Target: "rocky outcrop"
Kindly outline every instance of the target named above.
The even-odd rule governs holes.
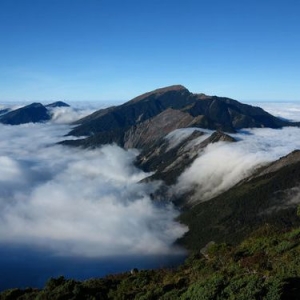
[[[190,114],[177,110],[170,108],[168,108],[158,115],[139,124],[135,126],[130,127],[130,129],[125,132],[124,141],[124,148],[137,148],[142,149],[146,147],[151,145],[174,130],[181,128],[191,127],[197,123],[197,118],[193,118]]]

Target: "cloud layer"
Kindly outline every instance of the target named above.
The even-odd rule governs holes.
[[[68,124],[72,122],[76,121],[92,113],[96,110],[102,109],[112,105],[112,104],[116,105],[119,103],[105,102],[80,102],[76,101],[78,102],[73,102],[67,103],[71,106],[69,107],[60,107],[50,108],[50,109],[52,116],[52,122],[58,124]]]
[[[188,229],[173,220],[179,214],[171,204],[153,203],[148,195],[158,187],[159,183],[138,183],[148,175],[135,168],[132,163],[137,154],[134,150],[126,151],[116,146],[108,145],[96,150],[86,150],[64,147],[57,144],[71,128],[65,124],[89,113],[94,109],[90,106],[85,109],[61,108],[55,110],[53,121],[46,124],[28,124],[17,126],[0,125],[0,243],[10,245],[29,245],[52,251],[56,254],[92,257],[130,254],[164,254],[176,251],[171,244]],[[266,129],[253,129],[245,130],[233,135],[239,142],[230,144],[222,142],[209,145],[189,169],[183,173],[174,189],[180,193],[187,191],[193,186],[197,187],[197,199],[206,200],[227,189],[252,172],[255,167],[272,161],[296,149],[300,149],[300,128],[287,127],[279,130]],[[295,104],[290,110],[286,106],[268,104],[279,115],[283,106],[283,116],[297,121],[297,113],[300,106]],[[177,131],[167,137],[176,144],[187,135],[186,131]]]
[[[29,124],[17,126],[0,125],[0,206],[1,210],[0,223],[0,243],[26,245],[51,250],[56,254],[95,257],[116,255],[145,254],[166,254],[176,250],[172,248],[173,242],[185,232],[186,228],[173,220],[179,214],[172,205],[153,203],[148,195],[157,187],[158,183],[148,184],[138,182],[148,175],[133,167],[132,163],[137,153],[133,151],[126,151],[116,146],[109,145],[95,150],[86,150],[64,147],[56,144],[70,128],[66,125],[49,123],[47,124]]]

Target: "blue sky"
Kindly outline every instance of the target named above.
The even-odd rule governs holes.
[[[0,0],[0,101],[97,100],[128,100],[140,94],[156,88],[174,84],[182,84],[193,92],[230,97],[239,100],[300,100],[300,0],[294,0],[179,0],[4,0]]]

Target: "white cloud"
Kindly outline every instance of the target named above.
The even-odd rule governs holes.
[[[300,107],[299,102],[295,101],[270,102],[264,101],[266,102],[255,102],[254,105],[262,108],[267,111],[271,114],[277,117],[281,117],[282,118],[293,121],[300,121]]]
[[[67,103],[71,106],[69,107],[58,107],[50,108],[51,113],[52,117],[52,122],[58,124],[68,124],[72,122],[76,121],[86,116],[91,114],[95,111],[101,109],[102,109],[115,104],[114,102],[96,101],[83,102],[77,101],[72,101]]]
[[[208,134],[210,134],[214,131],[210,130],[195,128],[181,128],[172,131],[165,137],[168,141],[169,143],[168,150],[169,150],[176,147],[177,146],[191,135],[195,130],[204,133],[203,135],[202,135],[198,138],[192,141],[188,146],[192,147],[193,146],[200,143],[205,140],[208,136]]]
[[[206,200],[226,190],[253,172],[257,167],[275,160],[291,152],[296,149],[300,149],[300,128],[294,127],[288,127],[281,129],[254,129],[244,130],[237,134],[231,134],[239,141],[235,143],[229,143],[221,142],[209,145],[186,171],[180,177],[177,184],[174,188],[175,191],[181,193],[188,191],[192,186],[197,187],[196,199]]]
[[[157,187],[158,183],[151,184],[139,183],[147,174],[133,167],[132,163],[137,153],[133,151],[126,151],[116,146],[107,146],[94,150],[85,150],[60,146],[55,143],[63,139],[69,129],[67,125],[49,124],[30,124],[18,126],[0,126],[0,168],[2,172],[0,179],[0,205],[1,209],[0,226],[0,242],[37,246],[53,250],[56,254],[67,255],[95,256],[139,254],[161,254],[176,250],[172,248],[172,243],[186,231],[185,227],[175,222],[174,218],[179,214],[172,205],[164,205],[153,203],[148,195]]]
[[[115,146],[105,146],[99,149],[91,150],[65,147],[55,144],[59,141],[65,139],[64,135],[69,131],[70,127],[61,123],[73,119],[71,110],[61,110],[54,122],[43,124],[28,124],[17,126],[0,125],[0,206],[1,210],[0,223],[0,242],[30,245],[51,249],[56,253],[63,255],[69,254],[87,256],[99,256],[143,253],[159,254],[173,252],[172,243],[185,232],[186,228],[173,220],[179,214],[172,206],[152,202],[148,195],[156,189],[159,183],[146,184],[138,182],[148,175],[135,168],[132,163],[137,153],[133,150],[126,151]],[[252,172],[255,167],[274,160],[300,147],[300,129],[288,127],[280,130],[266,129],[254,129],[244,130],[234,135],[239,141],[235,143],[216,143],[208,146],[190,168],[183,173],[175,187],[176,192],[183,192],[196,185],[198,196],[205,200],[228,188]],[[185,137],[187,131],[175,131],[169,138],[177,143]],[[83,112],[79,108],[78,115]],[[273,108],[279,111],[281,107]]]

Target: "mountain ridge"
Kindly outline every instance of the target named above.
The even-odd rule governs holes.
[[[5,110],[0,116],[0,123],[11,125],[17,125],[29,123],[37,123],[46,122],[51,120],[51,109],[58,107],[69,107],[69,105],[62,101],[58,101],[44,106],[43,104],[36,102],[29,104],[17,109],[11,110]]]
[[[63,142],[67,145],[90,147],[96,147],[108,143],[115,143],[120,146],[126,148],[138,148],[142,149],[152,144],[152,142],[176,129],[184,127],[193,127],[224,131],[224,132],[233,133],[242,128],[265,127],[276,128],[280,128],[284,126],[298,126],[299,124],[280,119],[273,116],[260,108],[245,104],[229,98],[213,96],[208,96],[204,94],[194,94],[181,85],[175,85],[148,92],[136,97],[129,101],[121,105],[99,110],[88,116],[75,122],[76,127],[67,134],[83,138],[76,140],[70,140]]]

